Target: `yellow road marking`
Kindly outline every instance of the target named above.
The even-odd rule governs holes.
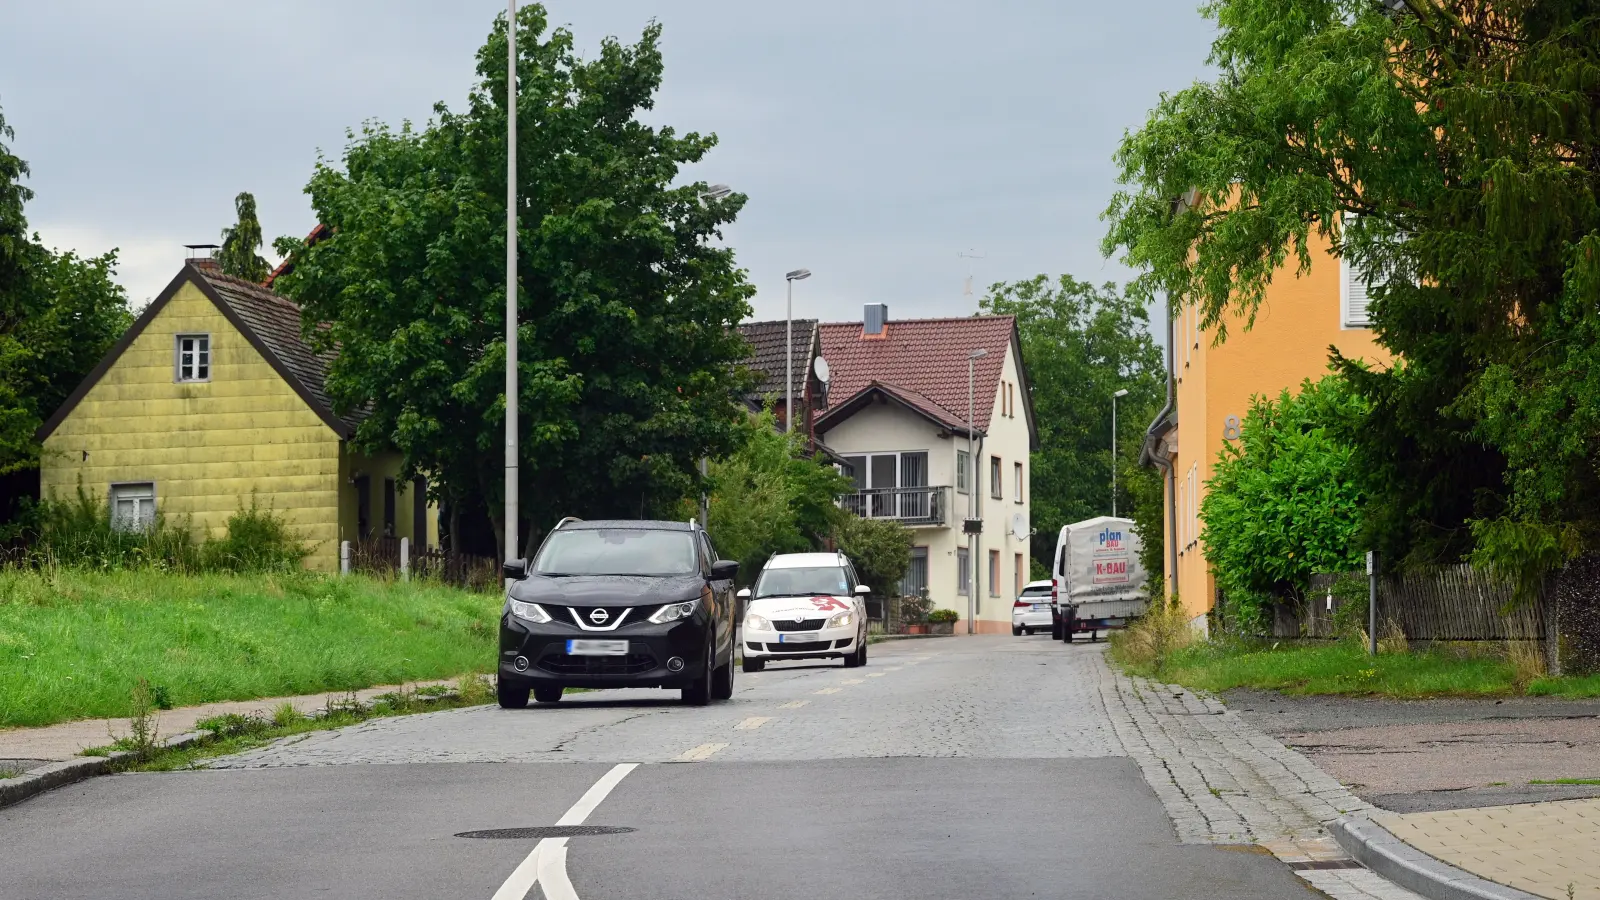
[[[705,743],[690,750],[678,757],[678,761],[703,761],[728,746],[728,743]]]
[[[882,677],[888,673],[884,672],[875,672],[865,675],[869,678],[874,677]]]
[[[750,730],[758,728],[772,720],[772,717],[750,717],[742,721],[735,726],[735,730]]]
[[[842,688],[832,687],[819,690],[813,693],[821,695],[834,694],[841,692]]]
[[[858,679],[850,679],[841,681],[840,684],[845,685],[851,685],[860,684],[864,683],[864,679]]]
[[[778,707],[781,709],[794,709],[802,707],[806,705],[811,701],[808,700],[797,700],[782,704]]]

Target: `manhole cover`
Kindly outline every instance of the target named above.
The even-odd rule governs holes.
[[[553,838],[565,838],[628,833],[636,830],[630,827],[594,825],[573,825],[571,826],[550,826],[483,830],[458,833],[455,837],[475,839],[508,839],[519,840]]]

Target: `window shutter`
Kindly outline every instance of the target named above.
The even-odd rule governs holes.
[[[1370,323],[1368,310],[1369,304],[1369,287],[1367,273],[1356,268],[1347,257],[1342,257],[1340,268],[1341,275],[1340,298],[1340,306],[1341,326],[1349,328],[1367,328]],[[1346,214],[1342,217],[1346,228],[1357,218],[1354,214]]]

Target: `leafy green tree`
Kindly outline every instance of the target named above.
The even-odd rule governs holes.
[[[548,28],[544,8],[532,4],[519,10],[518,259],[521,495],[532,541],[561,515],[627,516],[670,511],[696,492],[698,460],[728,456],[739,447],[744,416],[735,402],[750,382],[737,364],[749,352],[734,327],[748,312],[753,290],[728,249],[713,242],[746,201],[740,194],[709,198],[704,183],[679,182],[683,167],[703,160],[716,138],[643,123],[662,81],[661,26],[652,23],[634,45],[607,39],[591,61],[578,56],[569,31]],[[478,82],[461,113],[440,105],[425,128],[368,123],[351,141],[340,165],[320,163],[306,190],[331,236],[308,247],[287,239],[277,245],[296,260],[282,287],[323,327],[308,332],[320,346],[341,348],[327,387],[341,409],[370,409],[356,436],[363,446],[391,444],[404,452],[408,471],[426,473],[443,499],[458,504],[474,497],[488,505],[498,534],[502,491],[507,40],[502,17],[477,55]]]
[[[33,194],[18,181],[29,169],[0,141],[0,474],[35,467],[41,450],[34,433],[106,353],[131,322],[124,290],[112,280],[117,251],[86,260],[71,252],[55,253],[28,235],[23,205]],[[0,115],[0,140],[13,137]]]
[[[841,512],[833,532],[838,548],[848,556],[862,582],[870,587],[874,594],[881,596],[896,594],[910,566],[913,543],[912,531],[897,521],[886,519],[868,519]]]
[[[1341,437],[1341,424],[1365,416],[1366,404],[1344,380],[1332,374],[1315,383],[1307,380],[1296,395],[1285,389],[1275,400],[1256,396],[1241,426],[1239,441],[1224,444],[1202,503],[1204,552],[1231,609],[1257,622],[1272,601],[1300,597],[1313,574],[1346,571],[1357,565],[1361,555],[1355,544],[1363,495],[1355,472],[1355,449]]]
[[[1144,272],[1134,287],[1198,305],[1208,329],[1224,330],[1230,313],[1252,316],[1266,286],[1286,262],[1304,272],[1319,237],[1372,279],[1372,314],[1380,342],[1406,363],[1387,371],[1367,371],[1333,353],[1334,360],[1369,404],[1368,418],[1354,432],[1371,499],[1365,541],[1422,563],[1460,558],[1477,538],[1514,556],[1530,546],[1594,547],[1600,484],[1592,459],[1600,448],[1600,301],[1600,90],[1600,7],[1587,0],[1216,0],[1204,8],[1220,27],[1211,57],[1220,77],[1163,98],[1142,129],[1127,136],[1117,156],[1126,188],[1110,204],[1107,248]]]
[[[1118,401],[1117,449],[1124,463],[1136,459],[1143,433],[1164,400],[1165,378],[1162,354],[1151,336],[1145,305],[1110,283],[1097,286],[1063,275],[1056,282],[1042,274],[1026,281],[994,285],[980,304],[984,312],[1016,316],[1039,436],[1039,450],[1031,455],[1032,517],[1037,530],[1031,542],[1032,557],[1050,566],[1061,526],[1111,512],[1111,397],[1120,388],[1130,392]],[[1118,512],[1131,512],[1140,498],[1129,491],[1133,483],[1119,479]],[[1161,527],[1144,540],[1160,554]],[[1153,515],[1160,522],[1159,502]]]
[[[236,196],[235,203],[238,219],[235,225],[223,229],[222,234],[223,243],[217,257],[218,264],[224,273],[240,279],[256,283],[264,282],[272,270],[267,261],[256,252],[263,244],[262,230],[257,215],[255,198],[249,192],[242,192]]]
[[[801,434],[777,432],[774,413],[769,410],[743,424],[743,440],[737,452],[710,465],[710,497],[707,526],[721,556],[741,561],[741,580],[750,584],[771,554],[811,551],[820,548],[824,539],[832,534],[841,512],[833,500],[850,487],[850,481],[825,462],[805,457]]]

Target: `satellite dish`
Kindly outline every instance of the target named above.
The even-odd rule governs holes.
[[[1030,530],[1027,524],[1026,518],[1020,512],[1013,515],[1011,523],[1011,531],[1015,538],[1020,541],[1027,539],[1030,535]]]
[[[825,384],[829,383],[830,375],[829,366],[824,358],[820,355],[815,358],[814,369],[818,380]]]

